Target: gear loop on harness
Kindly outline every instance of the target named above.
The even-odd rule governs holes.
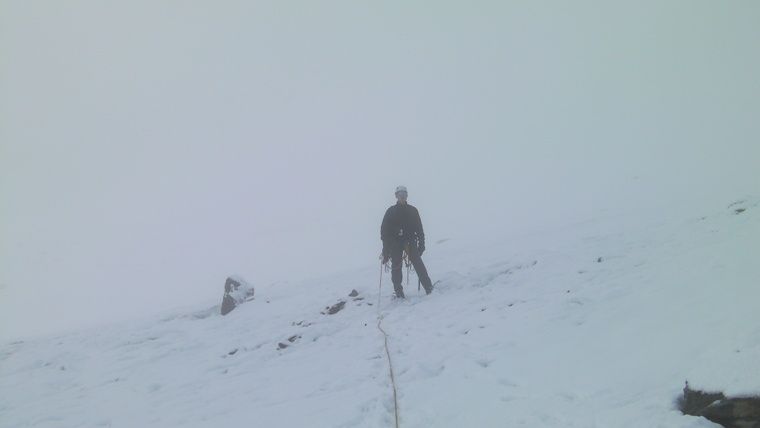
[[[411,251],[410,242],[406,241],[404,245],[402,253],[402,258],[401,262],[399,266],[395,266],[387,261],[386,260],[383,264],[386,272],[393,270],[402,269],[405,265],[407,268],[406,283],[407,287],[409,283],[409,277],[411,272],[415,272],[409,256]],[[385,259],[385,254],[386,253],[382,252],[379,257],[381,261]]]

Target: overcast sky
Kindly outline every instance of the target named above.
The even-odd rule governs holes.
[[[429,240],[507,236],[631,210],[697,200],[724,204],[757,191],[760,177],[760,1],[537,2],[532,0],[455,2],[248,1],[0,1],[0,334],[7,337],[71,328],[156,313],[178,306],[201,306],[220,300],[225,277],[236,272],[255,285],[294,280],[375,265],[380,251],[379,224],[398,183],[409,187],[409,202],[419,208]]]

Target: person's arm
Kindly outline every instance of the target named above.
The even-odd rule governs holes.
[[[418,248],[420,256],[424,252],[425,248],[425,236],[420,215],[419,216],[419,212],[415,207],[416,227],[417,230]]]

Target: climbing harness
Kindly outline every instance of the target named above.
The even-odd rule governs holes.
[[[409,257],[410,251],[410,245],[407,241],[404,246],[402,254],[401,263],[397,266],[393,265],[392,260],[390,264],[386,261],[385,262],[381,262],[384,267],[386,272],[394,270],[401,269],[405,266],[407,267],[406,284],[408,287],[410,274],[414,271],[412,264]],[[380,257],[381,261],[384,260],[384,253],[381,253]],[[418,288],[419,291],[419,285]]]

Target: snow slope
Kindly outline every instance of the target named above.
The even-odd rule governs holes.
[[[430,242],[425,259],[432,277],[440,281],[433,296],[418,293],[414,274],[407,289],[408,301],[391,302],[390,276],[376,266],[303,282],[256,285],[256,297],[223,318],[218,307],[190,310],[155,319],[3,344],[0,348],[0,422],[3,427],[393,427],[421,427],[716,427],[704,419],[681,415],[673,406],[687,379],[694,388],[721,390],[729,395],[760,394],[760,326],[757,307],[760,300],[760,198],[749,198],[706,210],[690,208],[596,219],[570,227],[485,243]],[[397,413],[383,334],[378,325],[385,331],[395,382]],[[326,309],[341,301],[348,302],[342,310],[330,316]],[[354,288],[360,296],[347,297]]]

